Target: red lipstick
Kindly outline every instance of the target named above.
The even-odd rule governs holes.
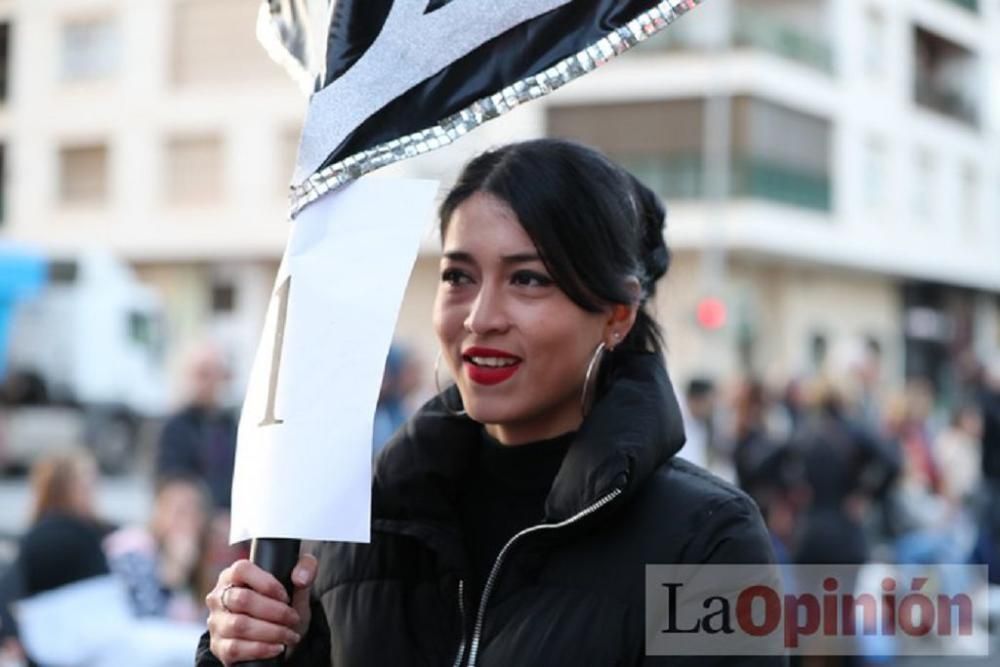
[[[463,365],[469,378],[475,383],[483,385],[494,385],[506,381],[516,373],[522,360],[518,357],[502,350],[483,347],[469,347],[462,353]]]

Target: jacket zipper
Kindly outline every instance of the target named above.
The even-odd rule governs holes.
[[[465,656],[466,646],[465,623],[464,588],[464,580],[460,579],[458,583],[458,605],[460,616],[460,624],[461,640],[454,663],[454,667],[461,667],[463,661]]]
[[[515,543],[526,535],[538,532],[561,529],[579,521],[602,508],[623,492],[620,488],[612,491],[573,516],[558,523],[550,524],[539,524],[527,528],[512,536],[500,551],[492,567],[484,586],[476,617],[469,653],[468,667],[476,667],[478,653],[484,622],[486,607],[498,577],[499,571],[505,558]],[[465,643],[464,632],[459,658],[464,653]],[[459,667],[460,663],[455,664]]]

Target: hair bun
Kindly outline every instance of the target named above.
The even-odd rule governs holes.
[[[670,253],[665,241],[664,235],[667,213],[666,207],[660,197],[632,174],[627,174],[632,185],[638,220],[641,226],[642,258],[645,275],[642,285],[645,296],[654,294],[656,282],[667,273],[670,263]]]

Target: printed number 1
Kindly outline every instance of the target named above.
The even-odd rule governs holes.
[[[278,308],[277,317],[268,388],[267,400],[264,418],[259,424],[260,427],[284,423],[282,419],[275,418],[275,407],[276,393],[279,375],[287,313],[291,276],[288,276],[282,283],[276,293],[278,300]]]

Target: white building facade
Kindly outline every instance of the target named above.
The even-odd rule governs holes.
[[[744,370],[780,379],[813,372],[846,350],[875,345],[882,351],[888,380],[926,374],[948,392],[956,361],[972,353],[985,360],[1000,349],[997,301],[1000,268],[1000,3],[995,0],[706,0],[702,7],[636,51],[548,97],[487,125],[454,146],[394,168],[396,172],[452,178],[459,163],[485,146],[533,136],[564,136],[595,145],[624,163],[665,197],[671,212],[667,232],[676,260],[655,304],[667,333],[670,365],[681,380],[697,373],[722,378]],[[247,367],[287,230],[285,192],[305,101],[253,41],[257,2],[246,0],[0,0],[0,23],[6,24],[6,91],[0,117],[5,182],[2,234],[66,252],[99,239],[124,256],[165,293],[175,343],[204,332],[222,337],[232,348],[238,371]],[[438,279],[435,242],[429,239],[413,274],[398,329],[428,361],[436,352],[428,315]],[[708,298],[722,302],[725,323],[698,320]]]
[[[879,352],[885,384],[897,385],[907,377],[928,377],[947,401],[956,398],[970,359],[988,362],[1000,351],[998,311],[1000,228],[1000,3],[993,0],[707,0],[698,10],[632,53],[535,104],[516,112],[476,138],[479,146],[530,136],[562,136],[597,146],[623,163],[664,196],[669,206],[668,238],[676,258],[655,304],[666,330],[670,365],[680,380],[696,374],[719,378],[745,372],[780,381],[821,372],[844,373],[872,350]],[[428,161],[440,173],[461,160],[453,152]],[[722,304],[724,324],[706,319],[705,304]],[[431,281],[433,260],[426,259],[421,269]]]
[[[4,27],[4,96],[0,114],[4,175],[2,235],[65,256],[92,245],[106,246],[132,264],[143,278],[160,289],[166,303],[167,343],[175,362],[188,344],[205,337],[217,338],[230,351],[237,380],[245,377],[287,232],[287,192],[305,99],[256,43],[255,31],[258,3],[237,0],[1,0],[0,22]]]

